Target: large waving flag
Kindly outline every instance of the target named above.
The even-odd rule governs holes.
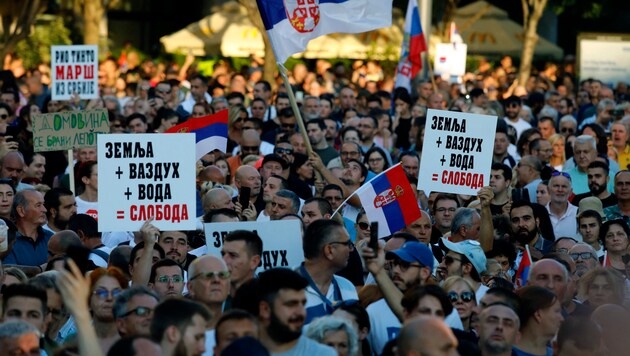
[[[226,153],[227,148],[228,130],[228,110],[223,110],[215,114],[197,118],[192,118],[181,124],[172,127],[165,132],[168,133],[196,133],[196,159],[198,160],[206,154],[216,149]]]
[[[378,236],[380,238],[388,236],[407,226],[422,216],[415,195],[403,169],[400,163],[378,175],[362,186],[353,194],[358,194],[369,221],[379,223]]]
[[[397,74],[395,87],[404,87],[411,93],[411,82],[413,79],[422,68],[422,58],[421,54],[427,50],[426,43],[422,29],[418,8],[416,0],[409,0],[405,22],[403,44],[402,44],[400,60],[397,69]]]
[[[269,36],[277,62],[283,64],[291,55],[304,51],[309,41],[320,36],[332,33],[359,33],[390,26],[392,21],[392,0],[257,0],[258,7],[266,30]]]
[[[525,249],[524,251],[516,273],[516,281],[517,287],[523,287],[526,285],[530,268],[532,264],[531,255],[529,251],[529,246],[525,244]]]

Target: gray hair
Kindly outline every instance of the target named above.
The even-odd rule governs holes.
[[[473,222],[473,218],[474,214],[479,215],[476,209],[472,208],[460,208],[456,213],[453,219],[451,227],[451,234],[456,234],[461,227],[464,226],[468,229],[472,228]]]
[[[322,344],[328,332],[345,331],[348,338],[348,347],[349,355],[356,355],[358,351],[358,336],[352,325],[348,320],[333,316],[325,316],[314,320],[314,321],[309,324],[305,334],[305,336]]]
[[[41,336],[39,330],[30,324],[24,321],[20,320],[12,320],[0,324],[0,340],[4,339],[13,338],[17,338],[23,335],[30,334],[32,333],[37,335],[38,340]]]
[[[577,247],[583,247],[587,248],[592,255],[597,259],[598,258],[597,251],[590,245],[586,243],[582,242],[579,242],[577,243],[569,249],[568,253],[570,254],[573,249]]]
[[[16,193],[14,197],[13,204],[11,210],[11,215],[16,221],[18,217],[17,210],[17,208],[20,207],[24,208],[26,212],[28,209],[28,200],[26,196],[28,191],[29,192],[36,192],[36,190],[32,189],[25,189],[21,191]]]
[[[52,270],[51,271],[47,271],[39,274],[31,278],[28,282],[28,284],[33,285],[45,290],[48,289],[53,289],[56,293],[60,294],[59,288],[57,284],[57,280],[61,274],[58,271]]]
[[[577,127],[577,120],[571,115],[565,115],[560,119],[559,123],[562,124],[566,122],[570,122],[573,126]]]
[[[228,103],[226,98],[222,96],[220,97],[214,97],[211,102],[211,105],[213,105],[220,102],[227,104]]]
[[[554,124],[558,116],[558,111],[556,110],[552,107],[548,105],[547,105],[543,107],[539,114],[539,117],[549,117],[553,119],[554,122]]]
[[[560,96],[560,93],[558,91],[552,90],[550,90],[546,92],[544,97],[545,101],[549,100],[552,96]]]
[[[127,311],[127,305],[130,300],[135,296],[140,295],[147,295],[153,297],[158,302],[160,301],[159,297],[156,292],[143,285],[137,285],[124,290],[119,294],[114,303],[113,310],[113,314],[114,318],[118,319],[122,317]]]
[[[593,150],[597,150],[595,138],[589,135],[580,135],[574,140],[573,145],[573,149],[575,150],[576,145],[581,144],[589,144],[591,145]]]
[[[597,106],[597,111],[600,112],[604,110],[608,107],[611,106],[615,106],[615,102],[613,100],[609,99],[604,99],[600,101]]]
[[[300,200],[299,198],[293,191],[285,189],[282,189],[275,193],[276,196],[283,198],[290,199],[291,201],[291,212],[295,214],[299,213],[300,205]]]

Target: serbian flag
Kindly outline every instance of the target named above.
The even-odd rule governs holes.
[[[602,266],[605,268],[612,267],[612,264],[608,255],[607,251],[605,251],[604,256],[602,262]]]
[[[309,41],[320,36],[332,33],[360,33],[391,26],[392,20],[392,0],[257,0],[258,9],[273,48],[277,62],[283,64],[291,55],[304,51]]]
[[[227,148],[228,130],[228,110],[223,110],[218,113],[202,117],[189,119],[183,123],[172,127],[165,132],[168,133],[196,133],[196,159],[198,160],[206,154],[216,149],[226,153]]]
[[[378,175],[363,185],[355,192],[359,197],[367,217],[370,222],[379,222],[378,237],[381,238],[388,236],[407,226],[422,216],[415,195],[403,169],[400,163]]]
[[[529,251],[529,246],[525,244],[525,250],[524,250],[517,270],[516,277],[516,281],[517,287],[523,287],[526,285],[530,268],[532,264],[531,255]]]
[[[402,44],[400,60],[397,69],[396,83],[394,87],[404,87],[411,93],[411,82],[413,79],[422,68],[422,52],[426,52],[427,48],[420,20],[420,17],[416,0],[409,0],[405,22],[403,43]]]

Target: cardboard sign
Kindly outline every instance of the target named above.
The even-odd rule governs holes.
[[[108,114],[106,109],[96,109],[94,110],[76,111],[45,114],[37,114],[32,116],[33,139],[34,151],[37,152],[66,150],[76,148],[94,147],[96,144],[97,133],[110,133],[109,119]]]
[[[465,74],[467,53],[467,45],[459,43],[457,44],[448,43],[448,44],[443,43],[441,44],[437,44],[434,62],[434,74],[441,75],[446,78],[452,76],[462,76]]]
[[[471,195],[476,195],[481,187],[489,185],[490,174],[492,162],[497,117],[484,115],[428,109],[422,156],[420,167],[418,189],[424,191],[427,196],[432,192],[438,192]]]
[[[98,78],[98,45],[73,45],[71,46],[51,46],[52,100],[69,100],[75,93],[79,95],[81,99],[93,99],[99,97]]]
[[[110,134],[98,136],[98,193],[99,215],[98,225],[99,231],[139,231],[143,223],[153,217],[153,224],[161,230],[194,230],[196,225],[195,140],[194,134]]]
[[[256,272],[259,273],[270,268],[281,267],[293,268],[299,266],[304,260],[304,256],[302,244],[302,235],[300,222],[296,220],[282,220],[280,221],[258,222],[248,222],[208,223],[204,224],[208,254],[221,257],[221,249],[223,245],[223,239],[228,233],[237,230],[247,230],[256,232],[260,237],[263,243],[263,254],[261,257],[261,262]]]

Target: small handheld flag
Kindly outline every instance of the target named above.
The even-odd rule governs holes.
[[[226,153],[227,148],[228,128],[228,110],[223,110],[215,114],[197,118],[192,118],[183,123],[170,128],[165,133],[196,133],[196,159],[198,160],[206,154],[216,149]]]
[[[526,285],[528,276],[532,264],[531,256],[528,245],[525,245],[525,249],[518,267],[516,275],[516,281],[517,287],[523,287]]]

